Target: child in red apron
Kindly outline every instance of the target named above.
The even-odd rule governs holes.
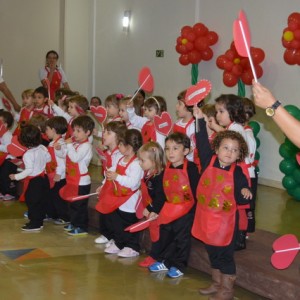
[[[54,219],[54,224],[59,225],[65,225],[69,223],[70,219],[68,209],[68,203],[61,198],[59,194],[59,190],[66,184],[66,147],[64,139],[61,137],[67,132],[67,124],[66,120],[62,117],[57,116],[50,119],[46,121],[46,135],[51,141],[48,146],[48,150],[51,156],[51,162],[47,163],[46,168],[46,172],[49,180],[50,186],[50,190],[49,194],[47,198],[47,217]],[[58,144],[64,149],[62,150],[55,150],[55,145]]]
[[[192,232],[193,236],[204,242],[209,258],[212,270],[212,276],[213,282],[211,286],[198,290],[202,294],[207,295],[216,294],[208,299],[233,299],[233,288],[236,277],[236,269],[234,258],[235,240],[239,221],[238,205],[243,205],[248,204],[252,196],[247,179],[237,161],[243,161],[249,151],[246,142],[240,134],[234,131],[227,130],[218,133],[214,139],[211,148],[206,129],[206,123],[201,110],[196,107],[194,109],[194,115],[199,122],[199,132],[196,132],[196,141],[202,167],[202,174],[197,189],[197,205]]]
[[[115,171],[118,162],[122,156],[123,156],[119,150],[118,146],[120,139],[124,134],[126,130],[126,126],[123,122],[113,121],[107,124],[103,133],[103,146],[107,147],[106,151],[97,148],[97,153],[99,154],[102,164],[102,175],[105,176],[106,170]],[[108,247],[113,241],[113,231],[111,230],[112,226],[110,223],[110,219],[107,214],[103,214],[99,211],[99,227],[101,235],[95,239],[95,244],[103,244],[107,243]],[[95,192],[100,192],[102,186],[105,182],[105,178],[102,184]]]
[[[101,190],[99,196],[99,201],[96,206],[96,209],[102,213],[110,215],[114,238],[114,242],[109,245],[105,250],[105,253],[116,254],[120,257],[134,257],[139,255],[140,246],[139,245],[139,232],[131,233],[127,231],[124,231],[125,228],[137,222],[138,220],[136,213],[136,206],[140,196],[140,192],[139,188],[143,173],[136,155],[137,151],[142,145],[142,140],[141,133],[135,129],[129,129],[126,132],[124,137],[120,139],[119,149],[123,156],[119,161],[116,168],[116,171],[106,171],[106,181]]]
[[[33,114],[33,115],[37,114],[41,114],[45,116],[48,119],[54,116],[51,108],[47,103],[48,99],[48,92],[46,88],[42,86],[37,88],[36,88],[33,94],[34,105]]]
[[[122,94],[112,94],[107,97],[104,102],[106,110],[107,110],[107,117],[106,124],[112,121],[122,121],[121,117],[119,114],[119,103],[122,98],[124,98],[124,95]]]
[[[168,271],[167,275],[172,278],[176,278],[182,276],[186,268],[191,246],[191,229],[194,213],[196,189],[199,178],[199,174],[198,169],[195,163],[189,161],[184,157],[190,152],[190,140],[185,134],[177,132],[170,135],[166,138],[166,143],[165,152],[168,162],[164,172],[163,181],[164,192],[166,196],[166,201],[159,214],[158,221],[160,225],[160,235],[159,239],[160,247],[160,252],[158,256],[157,262],[149,266],[149,270],[153,272]]]
[[[155,130],[154,123],[153,123],[155,114],[161,116],[161,113],[167,110],[167,106],[166,102],[164,98],[160,96],[153,96],[148,98],[147,98],[144,104],[143,117],[139,116],[135,113],[135,109],[133,107],[133,103],[131,102],[131,106],[127,108],[130,124],[135,128],[141,130],[142,135],[143,139],[143,143],[146,143],[150,141],[158,142],[163,149],[165,144],[165,136]]]
[[[79,195],[86,195],[90,193],[91,183],[91,179],[88,171],[88,167],[92,158],[93,153],[91,144],[88,140],[89,136],[92,134],[95,124],[91,117],[87,116],[79,116],[72,122],[73,133],[73,137],[66,140],[67,145],[66,168],[66,185],[61,188],[59,192],[61,197],[65,199],[73,198]],[[70,218],[70,224],[64,227],[68,234],[74,236],[88,235],[88,198],[80,200],[71,202],[69,206]],[[62,146],[58,145],[54,147],[60,151],[61,147]]]
[[[50,162],[51,157],[46,147],[41,144],[41,134],[39,129],[33,125],[26,125],[21,131],[19,138],[20,143],[29,149],[23,154],[23,160],[25,167],[23,171],[17,174],[11,174],[9,179],[18,181],[24,179],[24,183],[23,192],[25,196],[25,201],[28,208],[28,214],[29,222],[20,228],[24,231],[40,231],[43,227],[43,220],[46,214],[46,196],[49,192],[49,182],[45,172],[46,163]]]
[[[164,151],[157,142],[148,142],[141,147],[138,152],[138,156],[141,166],[144,171],[144,177],[141,183],[141,188],[142,198],[139,205],[142,205],[143,211],[143,217],[156,219],[158,216],[166,200],[166,197],[163,188],[163,172],[165,165]],[[152,220],[149,226],[150,236],[152,241],[151,250],[148,256],[144,260],[139,263],[139,266],[144,267],[148,267],[157,261],[157,259],[160,252],[159,240],[155,241],[158,229],[157,220]]]

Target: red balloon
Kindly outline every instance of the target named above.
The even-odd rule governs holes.
[[[294,49],[286,49],[284,53],[284,61],[289,65],[294,65],[296,64],[296,60],[295,56],[296,50]]]
[[[202,37],[199,37],[195,40],[194,45],[195,48],[200,51],[207,49],[209,46],[209,45],[208,41],[206,37],[200,36]]]
[[[182,45],[176,45],[175,50],[176,48],[176,51],[180,54],[186,54],[188,53],[188,49],[187,49],[186,45],[180,44]]]
[[[190,42],[189,42],[185,44],[186,48],[188,51],[188,52],[194,49],[194,44]]]
[[[187,37],[186,35],[190,32],[192,32],[192,27],[190,26],[186,26],[188,25],[184,26],[181,28],[181,36],[186,38]]]
[[[244,71],[245,70],[249,69],[251,68],[250,63],[248,58],[243,58],[240,60],[240,64]]]
[[[288,24],[290,24],[290,22],[294,22],[300,25],[300,13],[296,12],[294,12],[290,14],[288,18]]]
[[[186,37],[189,42],[193,42],[196,38],[196,36],[194,32],[192,31],[191,31],[187,33]]]
[[[226,86],[231,87],[235,86],[236,85],[238,81],[238,77],[231,73],[226,71],[224,71],[223,76],[223,82]]]
[[[253,76],[251,69],[250,69],[246,70],[246,71],[242,73],[241,78],[241,80],[245,83],[243,84],[250,85],[252,84]]]
[[[227,71],[231,72],[234,65],[234,63],[233,62],[228,60],[224,65],[224,69]]]
[[[262,76],[263,74],[263,70],[261,66],[259,65],[255,65],[254,67],[256,72],[257,78],[263,77]]]
[[[289,49],[292,49],[291,42],[287,42],[282,36],[281,42],[282,40],[282,44],[285,48]]]
[[[234,41],[232,41],[230,47],[230,49],[236,51],[236,49]]]
[[[207,35],[206,36],[208,40],[209,45],[213,45],[217,43],[218,39],[218,35],[217,33],[213,31],[209,31]]]
[[[300,29],[296,29],[295,31],[294,29],[294,37],[296,40],[300,40]]]
[[[265,53],[264,52],[261,48],[256,48],[252,47],[251,46],[250,51],[254,64],[259,64],[263,61],[265,57]]]
[[[288,29],[291,31],[293,31],[300,28],[299,24],[298,23],[294,21],[290,21],[288,24]]]
[[[291,45],[290,43],[292,49],[299,49],[300,47],[300,41],[295,39],[291,41]]]
[[[220,55],[216,60],[216,64],[218,68],[223,69],[224,69],[224,67],[226,63],[228,60],[228,58],[224,55]]]
[[[182,44],[182,37],[180,37],[182,36],[178,37],[176,41],[178,45],[179,44]]]
[[[188,65],[190,62],[187,54],[184,54],[180,56],[179,59],[180,64],[184,65]]]
[[[199,63],[201,60],[201,56],[200,52],[196,51],[197,50],[193,50],[189,52],[188,55],[188,56],[190,63],[195,64]]]
[[[232,73],[233,74],[239,77],[241,76],[243,70],[241,66],[239,65],[241,64],[234,64],[234,66],[233,66],[231,71]]]
[[[229,60],[233,61],[236,56],[236,55],[235,51],[234,51],[230,49],[225,52],[225,55]]]
[[[208,48],[202,51],[200,51],[202,59],[205,61],[208,61],[212,59],[213,55],[213,50],[212,52],[211,48],[208,47]]]
[[[208,29],[204,24],[200,23],[196,23],[193,27],[193,31],[196,35],[197,37],[204,36],[207,34],[208,30]]]

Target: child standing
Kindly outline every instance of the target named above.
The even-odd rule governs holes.
[[[107,111],[107,119],[106,123],[108,123],[112,121],[121,121],[121,118],[119,114],[119,101],[125,96],[122,94],[111,94],[113,95],[109,95],[105,100],[105,107]]]
[[[155,142],[149,142],[141,147],[138,152],[138,156],[140,163],[140,165],[144,171],[144,175],[143,179],[141,183],[142,201],[144,208],[143,214],[147,219],[152,218],[154,219],[157,218],[166,200],[163,188],[163,171],[165,167],[165,159],[163,150],[159,144]],[[159,252],[160,252],[159,241],[152,241],[152,244],[150,254],[144,260],[139,263],[139,266],[144,267],[148,267],[154,263],[155,263],[158,258]],[[151,229],[152,231],[151,223],[149,228],[151,237]]]
[[[52,117],[53,115],[53,113],[51,107],[47,104],[48,98],[48,92],[46,88],[42,86],[35,89],[33,95],[34,105],[33,114],[40,114],[44,115],[47,119]]]
[[[185,157],[190,152],[190,140],[184,133],[173,133],[166,138],[166,143],[165,152],[168,162],[164,172],[163,181],[164,192],[167,200],[160,212],[158,221],[160,224],[160,236],[159,240],[160,246],[160,251],[156,263],[152,264],[148,269],[152,272],[168,271],[167,275],[172,278],[176,278],[182,276],[186,268],[191,246],[191,230],[194,213],[196,190],[199,178],[199,174],[197,166],[192,162],[188,161]]]
[[[51,161],[51,157],[46,147],[41,144],[41,134],[39,129],[33,125],[27,125],[22,128],[19,138],[20,143],[29,149],[23,154],[23,160],[25,167],[23,171],[17,174],[10,174],[10,179],[18,181],[24,179],[24,183],[23,192],[25,196],[25,201],[28,208],[28,214],[29,222],[21,228],[24,231],[40,231],[43,227],[43,220],[46,214],[46,200],[45,196],[49,191],[49,182],[45,172],[46,163]]]
[[[143,173],[136,155],[137,151],[142,145],[142,137],[140,132],[135,129],[128,129],[119,143],[119,149],[123,156],[119,161],[116,168],[116,171],[106,171],[106,182],[102,188],[99,195],[99,201],[96,207],[96,209],[102,213],[110,214],[114,240],[105,250],[105,253],[116,254],[120,257],[134,257],[139,255],[140,246],[139,243],[139,232],[131,233],[127,231],[124,231],[125,228],[137,222],[136,209],[137,202],[140,196],[140,192],[139,188]]]
[[[79,116],[72,121],[73,137],[66,140],[67,145],[66,162],[66,184],[60,191],[60,196],[64,199],[69,195],[75,196],[78,195],[85,195],[90,193],[91,183],[91,179],[88,171],[88,167],[93,155],[92,146],[88,139],[92,133],[95,125],[94,121],[88,116]],[[88,223],[88,198],[72,202],[71,202],[69,207],[71,223],[64,228],[69,235],[76,236],[87,235]],[[62,146],[58,145],[55,148],[60,151]],[[75,143],[72,142],[74,138]]]
[[[194,236],[204,242],[209,258],[212,270],[212,276],[213,282],[211,286],[207,288],[200,289],[199,292],[204,295],[217,294],[209,299],[233,299],[233,288],[236,278],[236,268],[234,259],[235,239],[238,228],[238,220],[237,205],[242,205],[247,204],[252,197],[249,187],[247,179],[242,170],[236,163],[238,161],[243,161],[248,152],[247,144],[241,135],[234,131],[229,130],[218,133],[212,143],[212,149],[210,146],[206,129],[206,126],[202,111],[195,106],[194,111],[195,118],[199,120],[199,132],[196,132],[196,141],[202,168],[203,171],[197,189],[197,205],[192,232]]]

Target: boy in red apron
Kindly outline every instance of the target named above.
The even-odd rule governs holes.
[[[167,200],[164,205],[159,214],[158,221],[160,225],[160,252],[156,263],[152,264],[148,269],[152,272],[168,271],[167,275],[172,278],[176,278],[182,276],[186,268],[191,246],[191,229],[194,213],[196,189],[199,178],[199,174],[197,166],[193,162],[187,161],[185,157],[190,152],[190,140],[184,133],[173,133],[166,138],[165,152],[168,162],[164,172],[163,183],[165,196]]]
[[[42,86],[37,88],[36,88],[33,94],[34,104],[35,106],[33,110],[33,115],[40,114],[44,115],[47,119],[53,117],[53,113],[51,107],[47,104],[48,98],[48,93],[47,89]]]
[[[213,295],[208,299],[233,299],[233,288],[236,277],[236,268],[234,260],[235,239],[239,221],[238,206],[248,204],[252,196],[247,179],[237,161],[243,161],[249,151],[246,142],[238,132],[227,130],[218,133],[214,139],[211,148],[207,134],[206,125],[202,111],[196,107],[194,109],[194,115],[199,122],[199,132],[196,133],[196,141],[202,168],[203,171],[197,189],[197,205],[192,232],[193,236],[204,242],[209,257],[212,270],[212,275],[213,283],[207,288],[200,289],[199,292],[204,295]]]

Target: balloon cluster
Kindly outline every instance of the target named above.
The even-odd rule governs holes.
[[[255,169],[257,173],[259,173],[259,169],[258,162],[259,164],[260,155],[258,151],[258,149],[260,145],[260,139],[258,138],[258,134],[260,131],[260,124],[258,122],[254,121],[250,121],[249,124],[249,125],[252,129],[254,137],[255,137],[256,143],[256,149],[254,161]]]
[[[281,144],[279,149],[279,153],[283,158],[279,165],[280,171],[285,174],[282,180],[283,187],[287,190],[288,194],[298,201],[300,201],[300,167],[296,159],[296,155],[300,150],[287,138],[285,138],[285,142]],[[285,108],[287,111],[297,119],[300,120],[300,110],[296,106],[290,105],[286,105]]]
[[[253,76],[249,60],[247,57],[241,57],[238,53],[235,46],[234,42],[232,42],[230,48],[224,53],[226,54],[221,55],[217,58],[216,63],[217,67],[224,70],[223,75],[223,82],[226,86],[231,87],[235,86],[240,78],[244,84],[248,85],[252,85]],[[265,54],[262,49],[258,48],[251,47],[250,51],[256,73],[258,79],[263,75],[263,70],[260,64],[265,58]]]
[[[215,31],[210,31],[204,24],[200,23],[196,23],[193,27],[189,26],[183,26],[181,29],[181,36],[177,38],[177,43],[175,49],[180,55],[179,60],[180,64],[184,65],[193,64],[197,64],[201,62],[201,60],[208,61],[213,58],[213,52],[210,46],[216,44],[218,40],[218,35]]]
[[[286,49],[283,56],[286,63],[290,65],[296,65],[294,64],[300,65],[300,13],[294,12],[288,16],[288,27],[286,27],[283,31],[282,40],[282,44]]]

